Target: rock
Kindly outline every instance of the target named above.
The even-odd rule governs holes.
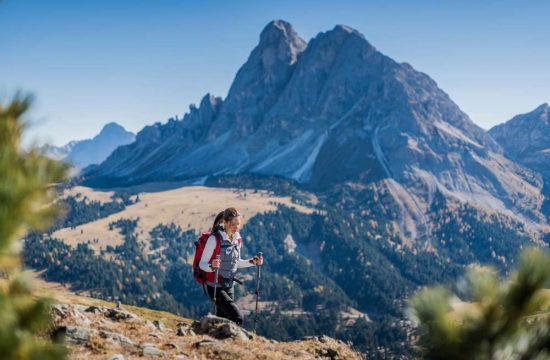
[[[113,309],[109,309],[105,312],[105,316],[109,318],[117,321],[126,320],[131,320],[139,318],[134,314],[122,309],[117,309],[111,308]]]
[[[114,355],[108,358],[107,360],[123,360],[125,359],[124,356],[120,354],[115,354],[117,355]]]
[[[165,327],[163,323],[158,320],[154,320],[153,323],[154,326],[159,330],[164,331],[165,329]]]
[[[78,305],[74,305],[74,309],[77,311],[81,312],[85,312],[88,307],[82,305],[76,304]]]
[[[328,341],[332,339],[331,338],[325,335],[322,335],[318,337],[318,339],[321,343],[325,343],[330,342]]]
[[[59,334],[63,334],[66,342],[81,345],[87,344],[90,340],[92,336],[96,336],[99,334],[96,330],[83,327],[75,326],[61,326],[54,330],[54,336],[57,336]]]
[[[300,340],[298,341],[317,341],[320,339],[316,336],[305,336]]]
[[[327,354],[330,359],[340,359],[340,357],[338,351],[334,349],[330,348],[329,348],[325,350],[327,350]]]
[[[220,341],[209,339],[205,339],[194,343],[193,346],[197,348],[208,347],[217,346],[217,345],[219,342]]]
[[[316,355],[321,358],[324,358],[333,360],[337,360],[342,358],[337,350],[336,350],[332,348],[322,348],[316,350]]]
[[[118,343],[124,346],[133,346],[133,342],[126,337],[120,334],[112,332],[104,331],[97,331],[97,330],[84,327],[74,326],[62,326],[57,328],[54,332],[54,336],[57,336],[59,334],[63,334],[67,342],[73,343],[81,345],[88,344],[92,337],[100,337],[115,343]]]
[[[90,306],[84,310],[84,312],[88,312],[90,313],[97,314],[105,312],[105,309],[100,308],[96,306]]]
[[[191,326],[183,323],[178,323],[177,326],[176,335],[179,336],[194,336],[196,335]]]
[[[151,337],[159,338],[159,335],[154,333],[149,333],[148,336]]]
[[[194,319],[190,327],[192,329],[197,333],[200,333],[201,331],[201,322]]]
[[[71,319],[80,326],[87,327],[91,325],[91,321],[79,310],[84,310],[84,307],[79,305],[55,304],[51,306],[51,314],[55,317],[60,318],[64,320],[67,319]]]
[[[150,320],[146,320],[145,322],[145,326],[150,330],[155,331],[157,330],[157,328]]]
[[[144,343],[139,346],[142,348],[142,355],[145,356],[153,356],[164,357],[166,354],[162,351],[157,348],[155,344],[149,343]]]
[[[54,304],[53,306],[52,304],[51,310],[53,314],[61,317],[65,317],[67,313],[68,307],[67,305],[61,304]]]
[[[247,331],[243,329],[239,326],[230,320],[212,315],[209,314],[201,319],[201,324],[200,329],[202,333],[208,334],[216,338],[221,339],[231,338],[246,341],[250,340],[253,336]]]
[[[72,316],[76,322],[77,323],[81,326],[88,327],[90,327],[91,323],[92,323],[91,320],[80,311],[75,308],[71,309],[73,311],[69,310],[69,316]]]
[[[99,330],[99,336],[103,338],[119,344],[124,346],[128,346],[129,347],[134,346],[134,343],[124,335],[118,333],[106,331],[101,330],[100,332]]]

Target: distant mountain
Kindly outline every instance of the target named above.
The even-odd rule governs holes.
[[[550,182],[550,106],[546,103],[541,105],[531,112],[515,116],[510,120],[502,124],[496,126],[489,130],[489,134],[504,148],[507,156],[521,164],[544,175],[545,179]]]
[[[405,63],[400,64],[379,52],[356,30],[341,25],[318,35],[306,44],[286,21],[273,21],[262,31],[259,42],[237,74],[226,99],[205,95],[198,108],[193,105],[181,121],[174,120],[145,127],[132,144],[118,148],[106,161],[86,173],[86,184],[100,186],[124,185],[161,180],[187,180],[200,184],[210,175],[250,173],[282,176],[293,179],[314,189],[326,189],[343,182],[383,182],[399,206],[398,223],[405,237],[414,238],[426,230],[426,214],[436,191],[452,198],[536,222],[540,220],[541,182],[538,177],[503,156],[501,147],[482,129],[473,123],[432,79]]]
[[[44,150],[51,156],[61,160],[67,161],[71,163],[75,166],[81,169],[92,164],[98,164],[102,162],[119,146],[132,143],[135,139],[135,135],[131,132],[127,131],[121,126],[113,122],[104,126],[100,133],[91,139],[76,141],[72,141],[61,147],[50,146],[46,146]]]

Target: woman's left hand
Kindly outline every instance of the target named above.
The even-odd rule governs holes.
[[[253,264],[259,266],[261,266],[263,263],[263,257],[261,255],[257,255],[251,260],[253,260]]]

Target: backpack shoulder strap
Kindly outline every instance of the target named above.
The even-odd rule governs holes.
[[[210,262],[217,256],[220,254],[221,244],[221,235],[217,231],[211,234],[212,236],[213,234],[216,240],[216,246],[212,255]]]

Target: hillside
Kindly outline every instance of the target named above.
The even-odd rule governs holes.
[[[304,359],[361,359],[360,355],[352,350],[344,343],[325,336],[308,338],[295,342],[279,342],[239,330],[238,327],[216,322],[221,320],[206,318],[199,322],[177,316],[170,313],[122,304],[120,308],[114,303],[77,295],[61,285],[43,281],[35,274],[36,295],[51,297],[54,301],[52,316],[54,322],[53,333],[64,334],[70,350],[69,359],[130,359],[159,358],[182,359],[186,358],[205,359],[226,359],[230,358],[249,359],[293,359],[297,357]]]

